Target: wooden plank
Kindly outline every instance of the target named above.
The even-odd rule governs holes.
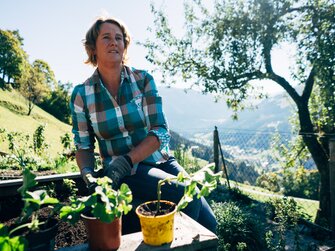
[[[122,244],[118,250],[123,251],[133,250],[142,251],[152,250],[153,251],[176,250],[181,250],[185,251],[192,250],[216,250],[218,243],[218,239],[216,235],[183,213],[177,213],[175,217],[175,226],[174,239],[172,243],[156,247],[146,245],[143,241],[142,233],[140,232],[135,233],[122,236]]]
[[[175,226],[174,239],[172,243],[159,246],[155,247],[144,244],[143,241],[142,233],[138,232],[122,236],[122,242],[120,247],[117,251],[128,251],[132,250],[141,251],[164,251],[169,250],[184,251],[207,250],[205,251],[217,250],[218,243],[218,239],[216,235],[189,217],[183,213],[178,213],[175,217]],[[88,244],[86,243],[75,246],[63,248],[56,250],[59,251],[89,251]]]

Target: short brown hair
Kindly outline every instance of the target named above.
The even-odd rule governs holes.
[[[94,54],[94,50],[96,49],[96,40],[99,34],[101,25],[104,23],[109,23],[117,25],[121,30],[123,34],[125,52],[124,53],[123,63],[126,63],[128,59],[127,54],[127,50],[129,46],[130,42],[130,35],[127,29],[124,24],[118,20],[114,18],[109,18],[99,17],[94,23],[88,31],[87,30],[86,36],[83,42],[88,56],[88,59],[84,62],[87,64],[92,64],[93,66],[97,66],[97,62],[96,58]]]

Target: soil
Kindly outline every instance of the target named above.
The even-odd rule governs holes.
[[[58,228],[55,240],[55,250],[65,247],[73,246],[85,243],[87,242],[87,235],[86,228],[83,221],[79,220],[75,225],[72,225],[56,218],[58,221]],[[8,226],[14,225],[20,214],[23,204],[20,196],[13,196],[11,197],[0,200],[0,211],[6,213],[0,213],[0,222]],[[319,238],[313,239],[313,234],[309,233],[310,229],[309,227],[302,227],[305,229],[301,231],[301,243],[315,243],[315,248],[310,250],[325,250],[323,251],[335,250],[335,240],[322,241],[318,241]],[[123,230],[123,234],[125,234],[140,231],[140,227],[138,218],[133,209],[127,216],[122,218]],[[5,176],[15,178],[21,178],[20,171],[12,171],[0,170],[0,177]],[[156,203],[147,206],[147,209],[143,208],[142,214],[155,214]],[[290,248],[294,246],[294,233],[288,233],[287,250],[295,250]],[[49,217],[50,213],[50,208],[44,208],[39,211],[39,217],[44,218]],[[166,211],[173,211],[175,207],[167,206],[163,202],[162,209]],[[47,171],[44,175],[50,174],[53,172]],[[65,198],[63,193],[61,198]],[[62,202],[66,202],[63,199]]]
[[[17,179],[22,178],[22,170],[14,170],[4,169],[0,169],[0,180],[4,180]],[[46,170],[44,171],[33,172],[35,171],[32,172],[38,174],[38,176],[43,176],[48,175],[55,174],[57,173],[53,170]]]
[[[146,216],[154,216],[165,215],[174,211],[176,207],[176,204],[169,202],[161,201],[160,205],[160,209],[157,213],[156,207],[157,209],[157,204],[156,202],[152,202],[144,204],[140,207],[139,208],[138,212],[143,215]]]
[[[85,226],[83,221],[79,220],[75,225],[72,225],[63,221],[60,221],[58,215],[56,219],[58,222],[58,228],[57,233],[55,239],[55,250],[59,249],[59,248],[72,246],[80,244],[87,242],[87,234]],[[8,226],[13,226],[18,219],[22,209],[23,203],[20,196],[18,195],[0,199],[0,211],[5,213],[0,213],[0,222]],[[0,170],[0,180],[5,180],[22,178],[22,170]],[[45,219],[49,218],[50,214],[50,208],[42,208],[38,214],[40,219]],[[55,171],[50,170],[46,171],[33,172],[39,176],[47,175],[56,174]],[[56,197],[66,204],[66,198],[62,194]]]
[[[55,239],[55,250],[59,249],[59,248],[72,246],[81,244],[87,242],[87,234],[86,229],[84,224],[82,220],[78,221],[75,225],[72,225],[63,221],[60,221],[59,217],[55,217],[58,223],[58,227],[57,232]],[[50,214],[50,208],[44,208],[40,210],[39,211],[39,219],[44,220],[49,218]],[[20,217],[16,217],[5,221],[0,220],[7,226],[13,226],[19,218]]]

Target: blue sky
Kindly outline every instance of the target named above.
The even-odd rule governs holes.
[[[55,73],[57,80],[64,82],[68,81],[76,84],[85,80],[92,73],[93,68],[83,63],[86,58],[86,53],[82,44],[82,40],[86,32],[95,19],[101,15],[106,15],[116,17],[124,22],[129,29],[133,40],[129,52],[130,62],[133,66],[147,69],[153,68],[145,59],[145,49],[136,45],[136,41],[144,41],[149,35],[146,28],[153,25],[153,16],[150,11],[150,0],[141,1],[131,0],[100,0],[96,1],[80,0],[60,0],[56,1],[36,0],[27,1],[21,0],[2,0],[0,4],[1,13],[0,22],[0,28],[12,30],[18,29],[21,35],[24,39],[24,50],[28,53],[30,62],[36,59],[42,59],[49,63]],[[169,0],[167,1],[155,1],[155,5],[160,6],[164,6],[168,13],[173,10],[177,17],[182,17],[182,1],[178,0]],[[182,18],[178,20],[171,20],[172,24],[179,22],[182,26]]]
[[[153,68],[145,59],[146,50],[142,47],[136,45],[136,41],[143,41],[151,35],[147,31],[148,26],[153,26],[153,16],[150,11],[150,0],[143,0],[139,1],[133,0],[61,0],[56,1],[40,0],[1,0],[0,7],[1,11],[0,22],[0,29],[18,30],[24,39],[24,50],[28,53],[30,62],[36,59],[41,59],[47,62],[55,73],[56,79],[64,82],[69,82],[76,84],[83,82],[93,72],[93,68],[83,63],[86,58],[86,54],[82,42],[86,32],[95,19],[101,15],[106,15],[115,17],[120,19],[126,24],[130,31],[133,40],[129,50],[130,64],[135,67],[149,70]],[[155,0],[155,6],[164,8],[169,18],[169,22],[176,33],[181,32],[183,24],[183,0]],[[276,93],[282,89],[271,84],[267,90],[272,93]],[[285,64],[280,56],[283,53],[278,53],[278,60]],[[160,76],[155,76],[157,80]],[[277,69],[281,71],[284,69]]]

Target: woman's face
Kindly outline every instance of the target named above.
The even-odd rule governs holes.
[[[96,46],[95,53],[98,66],[106,65],[109,64],[118,65],[122,64],[124,53],[124,39],[123,34],[121,30],[117,25],[109,23],[103,23],[100,27],[100,32],[97,38],[96,42]]]

